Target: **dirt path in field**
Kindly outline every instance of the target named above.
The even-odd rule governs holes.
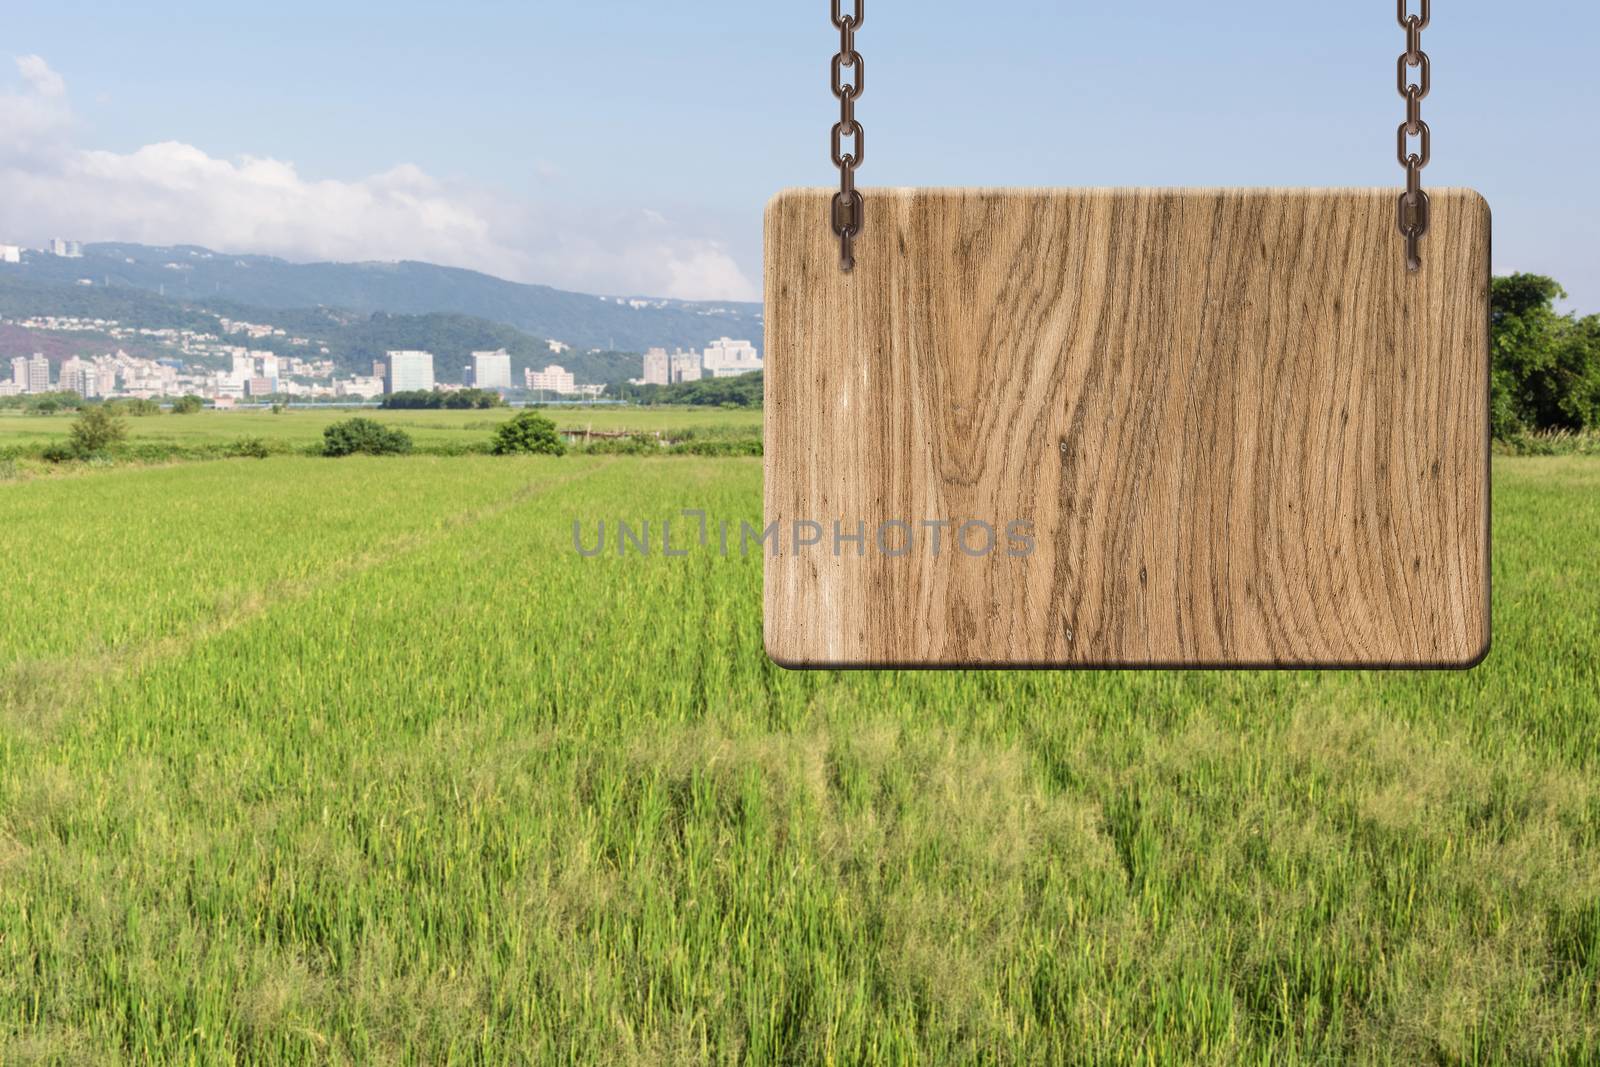
[[[543,482],[529,482],[505,498],[448,515],[437,526],[394,536],[353,555],[329,563],[321,572],[307,577],[272,582],[219,603],[211,617],[176,633],[90,655],[23,661],[0,671],[0,727],[35,735],[52,731],[72,704],[84,697],[92,687],[119,675],[137,672],[154,663],[184,655],[200,644],[256,619],[279,605],[297,602],[358,577],[379,564],[387,564],[503,514],[526,503],[603,472],[618,461],[612,458],[589,468]]]

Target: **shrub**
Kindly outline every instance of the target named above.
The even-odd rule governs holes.
[[[259,437],[246,437],[235,440],[228,448],[228,454],[233,457],[244,458],[266,459],[270,454],[270,450],[266,441]]]
[[[687,440],[672,446],[668,451],[674,454],[721,458],[734,457],[758,457],[763,455],[763,440],[759,437],[750,436],[734,438],[716,438],[701,440]]]
[[[585,450],[590,453],[604,455],[650,455],[659,454],[662,450],[661,442],[655,437],[644,434],[631,434],[625,437],[593,440],[585,446]]]
[[[73,454],[79,458],[102,455],[113,446],[122,443],[127,437],[126,423],[113,411],[103,406],[92,406],[84,409],[70,427],[70,447]]]
[[[201,412],[203,406],[203,399],[197,395],[189,394],[175,400],[172,405],[172,414],[185,415]]]
[[[566,447],[553,421],[536,411],[525,409],[496,429],[493,439],[493,452],[497,455],[520,454],[532,454],[565,455]]]
[[[154,400],[146,398],[133,398],[108,401],[104,406],[109,410],[121,415],[128,415],[136,417],[146,417],[160,414],[162,410],[161,404]]]
[[[324,432],[323,455],[336,457],[356,454],[383,455],[409,454],[413,448],[412,438],[403,431],[389,428],[374,420],[361,417],[354,417],[328,426]]]

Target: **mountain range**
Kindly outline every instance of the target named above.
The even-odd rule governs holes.
[[[44,301],[70,286],[80,303],[128,289],[154,295],[179,306],[249,318],[243,310],[304,311],[325,308],[366,316],[376,313],[407,316],[454,315],[501,324],[537,339],[561,341],[575,349],[640,352],[653,346],[699,348],[724,335],[762,342],[761,304],[586,295],[500,279],[480,272],[409,261],[394,263],[295,263],[269,256],[226,254],[195,246],[160,247],[120,243],[84,245],[82,259],[27,252],[21,265],[0,264],[0,295],[9,290],[11,306],[27,292]]]

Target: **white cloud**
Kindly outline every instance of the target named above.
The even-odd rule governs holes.
[[[30,54],[16,58],[16,64],[19,72],[24,80],[37,95],[49,98],[64,96],[66,91],[65,81],[58,73],[54,71],[42,57]]]
[[[290,162],[257,156],[221,160],[192,145],[175,142],[149,144],[129,154],[80,148],[71,141],[74,123],[63,79],[38,55],[17,58],[21,87],[0,94],[0,234],[34,243],[58,234],[86,241],[121,240],[155,244],[193,243],[232,253],[257,252],[297,260],[421,260],[484,271],[504,277],[596,292],[698,299],[758,299],[758,291],[722,244],[675,232],[669,220],[654,212],[641,212],[576,232],[570,213],[559,216],[537,204],[511,202],[470,186],[438,180],[410,163],[358,180],[309,179]]]

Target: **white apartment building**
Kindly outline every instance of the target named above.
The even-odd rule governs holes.
[[[381,377],[357,376],[349,379],[339,380],[334,383],[335,395],[341,397],[356,397],[364,399],[380,396],[384,393],[384,382]]]
[[[75,393],[88,400],[98,395],[98,376],[97,369],[94,364],[73,356],[62,364],[59,377],[59,388],[63,391]]]
[[[735,340],[725,337],[714,342],[704,350],[704,368],[707,375],[714,378],[728,378],[761,371],[764,365],[757,349],[748,340]]]
[[[30,359],[26,361],[26,380],[21,382],[26,393],[45,393],[51,390],[50,364],[47,358],[41,354],[36,354]]]
[[[559,395],[570,395],[578,391],[573,374],[558,365],[549,365],[540,373],[529,368],[525,373],[526,388],[531,391],[555,392]]]
[[[386,393],[417,391],[431,392],[435,389],[434,354],[424,351],[403,350],[387,352],[387,370]]]
[[[651,348],[645,353],[643,361],[643,380],[646,385],[666,386],[671,382],[671,359],[664,348]]]
[[[21,264],[21,256],[22,250],[20,246],[7,244],[0,244],[0,263],[17,264]]]
[[[49,243],[48,251],[52,255],[65,258],[82,258],[83,254],[81,244],[76,241],[67,240],[60,238],[53,238]]]
[[[701,354],[694,352],[684,352],[680,351],[673,354],[670,361],[670,383],[678,383],[699,381],[703,375]]]
[[[19,390],[25,392],[27,388],[28,376],[28,361],[26,357],[15,357],[11,359],[12,380]]]
[[[491,352],[472,352],[472,384],[479,389],[512,389],[511,357],[504,349]]]

